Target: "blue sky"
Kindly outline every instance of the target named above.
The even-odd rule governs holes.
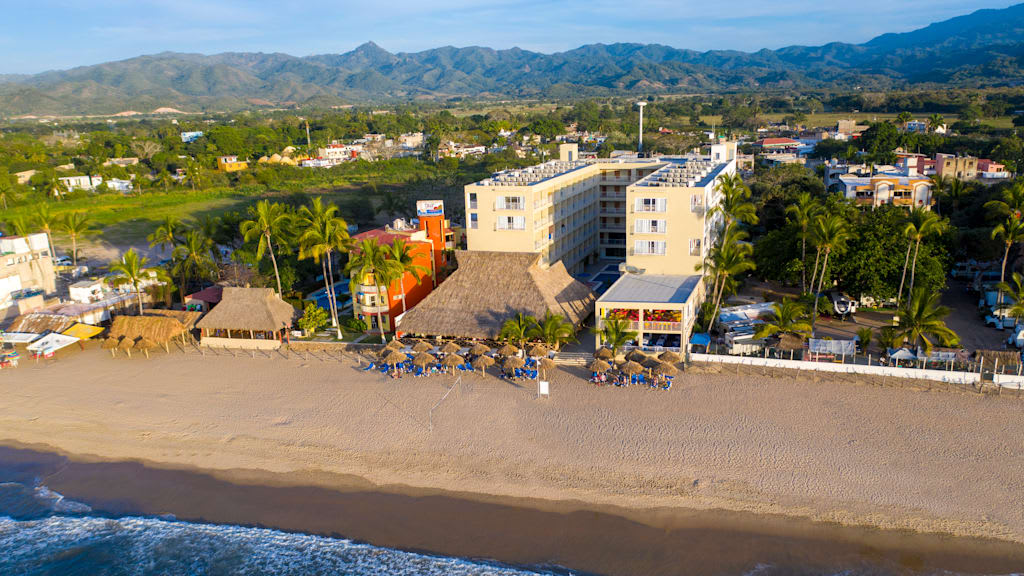
[[[667,44],[678,48],[755,50],[796,44],[815,45],[836,41],[860,43],[882,33],[911,30],[980,8],[1004,8],[1014,2],[1006,0],[866,0],[836,2],[831,0],[460,0],[276,0],[31,0],[23,2],[4,2],[4,23],[0,28],[0,73],[29,73],[74,67],[164,51],[212,53],[228,51],[284,52],[295,55],[345,52],[371,39],[389,51],[415,51],[445,45],[508,48],[513,46],[545,52],[561,51],[589,43],[634,42]]]

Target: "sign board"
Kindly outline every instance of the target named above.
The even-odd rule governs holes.
[[[444,212],[443,200],[423,200],[416,203],[417,213],[418,216],[443,216]]]
[[[549,386],[549,381],[538,381],[538,397],[549,397],[550,393]]]

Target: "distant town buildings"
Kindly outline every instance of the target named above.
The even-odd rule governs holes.
[[[183,143],[190,143],[195,141],[204,136],[204,131],[188,131],[180,133],[180,138]]]
[[[222,156],[217,158],[217,170],[226,173],[234,172],[244,170],[248,168],[248,162],[243,160],[239,160],[237,156],[231,155],[227,156]]]

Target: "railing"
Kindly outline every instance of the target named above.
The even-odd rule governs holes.
[[[645,321],[643,324],[643,331],[668,332],[681,332],[682,328],[682,322]]]
[[[388,313],[388,305],[367,305],[356,301],[362,313],[374,314],[381,313]]]

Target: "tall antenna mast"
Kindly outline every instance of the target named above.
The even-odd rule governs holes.
[[[640,101],[635,104],[639,107],[639,126],[638,149],[638,154],[643,154],[643,110],[647,103],[644,101]]]

